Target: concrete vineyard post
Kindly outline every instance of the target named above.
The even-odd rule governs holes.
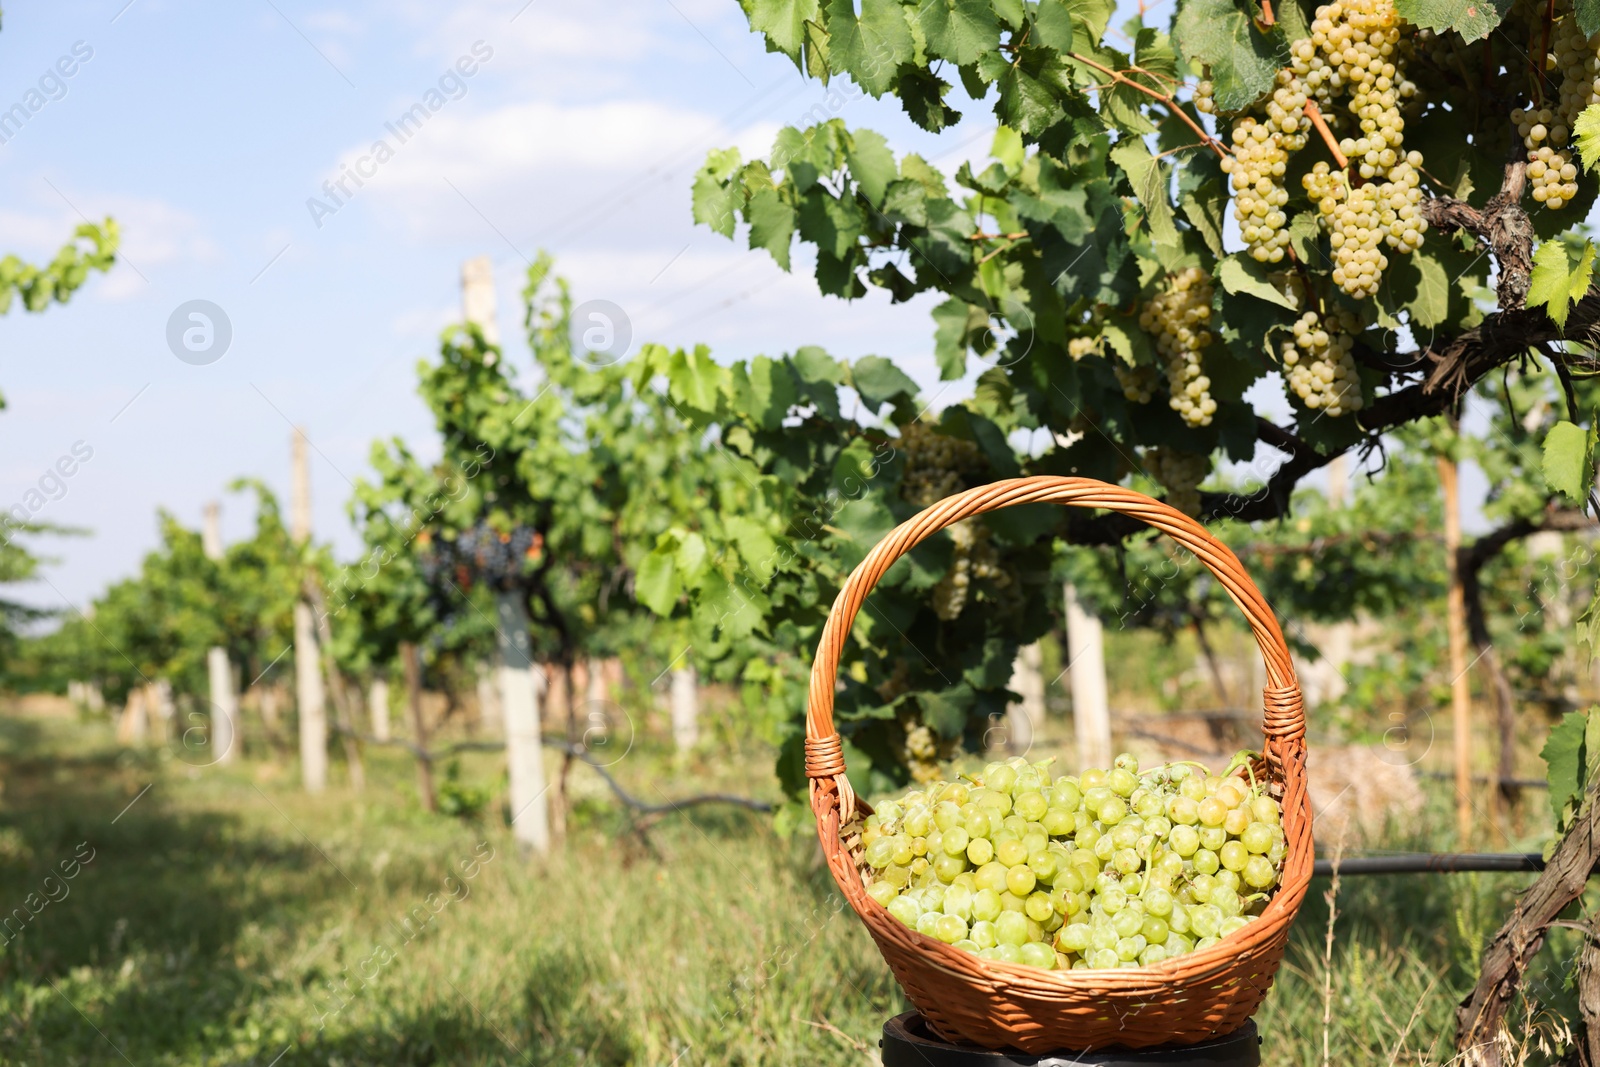
[[[540,697],[543,677],[537,674],[532,660],[529,616],[521,593],[500,593],[496,597],[500,688],[508,757],[513,835],[525,847],[541,854],[549,850],[550,830],[541,737]]]
[[[1007,716],[1009,748],[1016,754],[1026,754],[1042,733],[1045,723],[1045,684],[1042,674],[1042,649],[1038,641],[1020,649],[1016,658],[1012,676],[1008,688],[1020,696],[1020,700],[1009,707]]]
[[[224,764],[236,762],[240,755],[239,716],[238,696],[233,683],[233,673],[226,649],[214,645],[207,652],[210,710],[210,742],[214,760]],[[211,501],[204,508],[203,547],[207,558],[220,563],[224,557],[220,528],[220,505]]]
[[[328,769],[325,695],[313,611],[302,595],[294,607],[294,651],[299,727],[299,739],[303,785],[309,793],[321,793],[326,787]],[[296,543],[303,546],[309,542],[311,534],[310,478],[306,436],[302,428],[296,427],[292,441],[292,534]]]
[[[1068,674],[1080,768],[1109,768],[1113,759],[1104,654],[1103,628],[1099,619],[1083,607],[1072,584],[1063,585],[1068,644]]]
[[[371,682],[369,689],[369,710],[371,731],[376,741],[388,741],[390,737],[389,685],[387,679],[378,677]]]
[[[670,710],[673,738],[676,751],[682,753],[691,750],[699,740],[698,723],[698,678],[696,669],[691,665],[675,668],[671,671],[670,688]]]
[[[1471,771],[1471,722],[1469,666],[1467,652],[1468,641],[1464,593],[1459,566],[1461,537],[1459,490],[1459,471],[1455,460],[1447,455],[1439,455],[1437,462],[1444,502],[1444,541],[1448,581],[1447,613],[1448,663],[1451,680],[1453,746],[1457,825],[1460,846],[1466,848],[1472,830]]]

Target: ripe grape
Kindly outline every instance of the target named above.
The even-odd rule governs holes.
[[[1169,504],[1192,517],[1200,514],[1200,495],[1197,488],[1210,471],[1210,460],[1208,456],[1182,452],[1162,446],[1146,450],[1143,459],[1147,473],[1167,490],[1166,499]]]
[[[1138,968],[1210,945],[1258,917],[1279,877],[1286,849],[1278,800],[1261,784],[1242,777],[1213,777],[1184,763],[1145,769],[1125,754],[1110,768],[1052,779],[1047,763],[1029,764],[1021,758],[992,763],[964,783],[926,782],[897,801],[885,801],[858,825],[866,893],[903,924],[923,934],[991,960],[1048,968]],[[901,861],[920,847],[938,860],[919,871]]]
[[[1201,355],[1214,339],[1208,327],[1212,314],[1213,286],[1204,271],[1195,266],[1166,276],[1164,288],[1142,306],[1139,326],[1154,339],[1157,350],[1165,365],[1171,407],[1191,426],[1209,426],[1217,406],[1209,391],[1210,379],[1202,372]]]
[[[1281,351],[1288,386],[1307,407],[1335,417],[1361,410],[1363,402],[1356,365],[1352,353],[1355,336],[1360,330],[1360,323],[1350,312],[1340,309],[1324,319],[1314,311],[1307,311],[1293,326],[1294,340],[1282,344]]]

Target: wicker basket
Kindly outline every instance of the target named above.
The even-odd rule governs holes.
[[[909,999],[944,1037],[995,1049],[1014,1048],[1033,1053],[1196,1043],[1232,1032],[1243,1025],[1264,998],[1283,955],[1290,926],[1306,892],[1313,866],[1311,815],[1306,791],[1303,700],[1276,616],[1231,550],[1211,536],[1199,523],[1160,501],[1130,490],[1089,479],[1041,476],[1001,481],[950,496],[902,524],[880,541],[850,576],[832,607],[811,671],[804,760],[820,840],[834,877],[871,934]],[[866,894],[858,837],[844,843],[839,832],[865,805],[858,802],[846,776],[841,741],[832,719],[839,659],[863,600],[893,563],[928,536],[959,520],[1011,505],[1042,502],[1107,509],[1139,519],[1175,538],[1211,570],[1246,616],[1265,661],[1268,683],[1264,693],[1264,773],[1282,800],[1287,849],[1280,885],[1260,918],[1211,946],[1149,967],[1123,970],[1056,971],[990,961],[908,929]]]

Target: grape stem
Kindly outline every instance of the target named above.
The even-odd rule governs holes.
[[[1229,153],[1227,148],[1219,141],[1207,133],[1170,95],[1136,81],[1121,73],[1075,52],[1068,53],[1068,57],[1104,74],[1118,84],[1125,85],[1145,94],[1163,103],[1171,113],[1185,123],[1197,136],[1221,158],[1226,158]],[[1138,73],[1148,73],[1135,66],[1132,71]]]
[[[1349,160],[1340,149],[1338,144],[1314,100],[1307,99],[1304,108],[1304,112],[1320,135],[1333,156],[1340,169],[1348,172]]]
[[[1271,28],[1275,23],[1275,19],[1273,9],[1271,5],[1271,0],[1261,0],[1261,15],[1259,21],[1260,25],[1264,28]]]

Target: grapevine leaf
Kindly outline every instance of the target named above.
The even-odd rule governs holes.
[[[670,616],[682,592],[682,583],[674,563],[675,546],[658,544],[642,561],[635,576],[635,595],[638,600],[658,616]]]
[[[772,561],[777,554],[777,545],[770,533],[759,521],[743,515],[734,515],[724,518],[724,527],[733,540],[743,560],[755,573],[758,580],[765,581],[771,571]]]
[[[737,363],[731,371],[730,394],[738,410],[747,413],[762,429],[777,430],[799,396],[793,374],[785,363],[763,356],[756,356],[747,366]]]
[[[960,736],[967,721],[968,709],[972,706],[975,695],[970,685],[964,681],[942,691],[923,692],[918,694],[924,723],[937,732],[942,737],[951,738]]]
[[[958,379],[965,373],[969,340],[976,329],[980,329],[987,324],[987,317],[982,308],[971,305],[957,297],[953,297],[932,310],[935,325],[935,355],[940,371],[940,379],[946,381]]]
[[[1230,112],[1242,109],[1272,88],[1279,69],[1289,62],[1289,51],[1281,31],[1262,34],[1249,15],[1231,0],[1184,0],[1176,15],[1173,35],[1179,51],[1193,66],[1210,66],[1216,105],[1221,111]]]
[[[918,5],[917,18],[930,54],[944,57],[959,66],[971,65],[984,53],[993,51],[998,47],[1000,28],[991,4],[984,0],[924,0]]]
[[[1316,263],[1320,258],[1318,242],[1319,226],[1315,212],[1307,211],[1295,215],[1288,227],[1291,246],[1302,263]]]
[[[1600,0],[1575,0],[1574,9],[1579,29],[1585,37],[1593,37],[1596,33],[1600,33]]]
[[[1420,276],[1415,297],[1407,306],[1415,323],[1428,328],[1439,326],[1448,320],[1451,291],[1450,281],[1444,268],[1436,258],[1423,251],[1417,251],[1410,256]]]
[[[1511,8],[1512,0],[1396,0],[1395,10],[1404,19],[1418,26],[1440,33],[1455,31],[1469,42],[1486,37],[1499,26]]]
[[[793,208],[782,200],[775,190],[763,189],[753,195],[745,213],[750,223],[749,245],[752,249],[765,248],[781,268],[787,272],[790,267],[790,249],[795,227],[795,213]]]
[[[1579,710],[1567,714],[1551,731],[1541,754],[1547,765],[1547,778],[1552,811],[1559,825],[1565,824],[1577,799],[1582,796],[1586,766],[1585,741],[1588,713]]]
[[[890,360],[881,356],[867,356],[857,361],[852,369],[851,380],[854,387],[865,403],[876,413],[883,405],[898,396],[914,397],[917,391],[916,383]]]
[[[1574,128],[1575,138],[1585,170],[1592,170],[1600,161],[1600,103],[1585,108],[1576,121]]]
[[[692,209],[695,222],[706,225],[725,237],[733,237],[736,223],[736,210],[739,204],[739,190],[732,180],[741,160],[737,148],[709,152],[705,165],[695,175],[692,190]]]
[[[818,0],[740,0],[752,31],[763,34],[769,51],[779,52],[787,56],[801,68],[801,49],[805,39],[805,23],[818,17],[819,9]]]
[[[1529,289],[1526,302],[1528,306],[1544,306],[1549,317],[1562,330],[1572,303],[1579,299],[1587,292],[1593,273],[1594,248],[1591,242],[1585,240],[1576,263],[1572,263],[1569,247],[1558,238],[1542,242],[1534,254]]]
[[[888,185],[899,177],[894,157],[883,135],[865,129],[852,132],[846,154],[850,172],[862,193],[875,208],[882,206]]]
[[[806,39],[805,58],[807,75],[818,79],[825,87],[830,79],[829,56],[830,34],[819,22],[807,21],[804,26]]]
[[[1223,215],[1226,204],[1226,193],[1224,189],[1214,186],[1185,193],[1181,198],[1181,206],[1185,216],[1194,227],[1214,256],[1221,258],[1225,253],[1223,242]]]
[[[1264,268],[1255,260],[1242,257],[1236,254],[1220,260],[1217,277],[1226,291],[1236,295],[1248,295],[1293,311],[1297,305],[1267,278]]]
[[[670,393],[674,400],[704,415],[711,416],[716,412],[720,395],[722,379],[729,373],[710,358],[709,351],[705,346],[697,346],[691,354],[680,349],[673,353],[667,374]]]
[[[1115,10],[1115,0],[1064,0],[1073,18],[1084,31],[1084,39],[1091,48],[1098,44],[1104,36],[1111,17]]]
[[[1123,170],[1144,210],[1152,238],[1159,244],[1177,244],[1179,239],[1168,194],[1168,178],[1160,164],[1151,155],[1143,140],[1139,138],[1126,138],[1110,151],[1111,159]]]
[[[1577,624],[1579,642],[1588,645],[1588,654],[1586,663],[1592,663],[1597,652],[1600,652],[1600,581],[1597,581],[1596,587],[1586,610],[1580,617]]]
[[[1074,38],[1072,14],[1068,4],[1062,0],[1041,0],[1035,14],[1032,35],[1037,43],[1058,52],[1066,52],[1071,50]]]
[[[1586,499],[1595,479],[1593,445],[1590,433],[1574,423],[1562,419],[1547,433],[1543,445],[1543,472],[1548,488],[1578,502]]]
[[[1149,336],[1138,326],[1136,317],[1131,312],[1108,315],[1103,323],[1103,335],[1113,351],[1129,366],[1158,365],[1155,349],[1150,343]]]
[[[860,0],[861,14],[857,17],[853,0],[829,0],[827,10],[830,39],[829,64],[833,74],[847,74],[874,98],[880,98],[892,87],[900,64],[912,60],[915,44],[904,8],[895,0]]]

